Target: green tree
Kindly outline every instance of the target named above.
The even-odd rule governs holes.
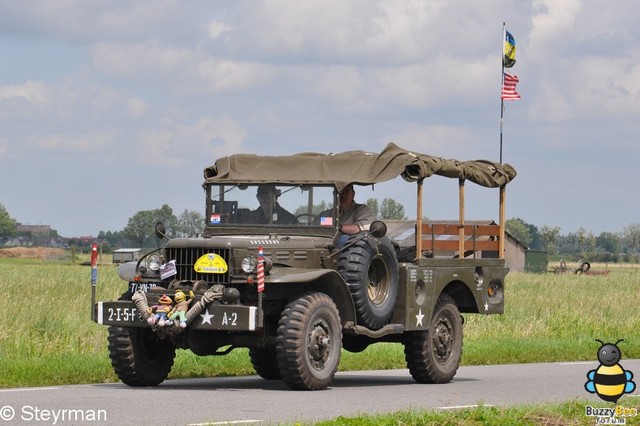
[[[596,247],[600,250],[609,253],[614,254],[618,254],[621,249],[621,239],[619,235],[615,233],[609,232],[601,232],[599,236],[596,239]]]
[[[372,211],[374,220],[380,218],[379,205],[378,200],[374,198],[371,198],[367,199],[366,204],[370,209]]]
[[[110,231],[100,231],[97,236],[97,240],[106,244],[103,248],[105,253],[109,253],[108,249],[127,247],[132,245],[128,238],[124,235],[124,231],[118,231],[114,232]]]
[[[11,237],[16,235],[16,221],[11,217],[3,204],[0,204],[0,237]]]
[[[523,244],[528,247],[530,247],[533,240],[531,235],[529,226],[520,218],[513,218],[506,220],[505,225],[507,231],[514,237]]]
[[[403,205],[390,198],[385,198],[382,202],[380,210],[380,214],[382,219],[392,219],[405,220],[406,218]]]
[[[204,216],[197,211],[193,210],[190,211],[186,209],[178,216],[177,235],[179,236],[186,237],[196,235],[202,231],[204,223]]]
[[[544,245],[548,253],[553,253],[556,251],[556,247],[558,236],[560,231],[560,227],[552,227],[544,225],[540,230],[541,237],[544,243]]]
[[[332,204],[328,203],[324,200],[319,203],[313,205],[312,214],[317,215],[332,208]],[[307,214],[307,206],[305,205],[301,205],[295,210],[294,215],[299,216],[297,215]]]
[[[155,224],[162,221],[165,225],[168,237],[175,237],[178,227],[178,220],[173,213],[171,207],[165,204],[160,209],[139,211],[130,218],[127,225],[123,230],[123,235],[141,247],[145,247],[145,243],[149,241],[149,246],[151,245],[155,234]]]
[[[588,234],[585,228],[581,227],[579,227],[577,231],[577,235],[579,251],[581,256],[585,256],[587,251],[586,249],[588,238]]]
[[[623,229],[623,238],[628,251],[631,256],[636,260],[633,261],[638,262],[638,249],[640,245],[640,223],[636,223],[627,225]]]
[[[145,242],[148,237],[153,234],[155,222],[153,216],[153,212],[150,210],[143,210],[136,213],[129,219],[127,224],[123,230],[123,235],[140,247],[144,247]]]
[[[169,237],[176,237],[178,230],[178,220],[173,213],[172,209],[169,205],[165,204],[159,209],[153,210],[152,213],[154,217],[154,222],[152,226],[153,230],[152,229],[151,235],[155,235],[155,224],[158,222],[163,222],[166,228],[166,235]]]

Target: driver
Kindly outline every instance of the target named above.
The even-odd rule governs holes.
[[[251,212],[252,223],[261,224],[277,223],[278,224],[291,224],[295,223],[295,216],[279,205],[277,199],[280,195],[281,192],[272,185],[268,184],[264,185],[259,185],[256,196],[260,206]],[[271,222],[269,217],[271,213]]]
[[[354,199],[355,195],[353,184],[349,184],[339,192],[339,230],[344,234],[351,235],[368,229],[373,219],[373,214],[368,205],[356,203]],[[320,216],[332,216],[331,209],[321,213]]]

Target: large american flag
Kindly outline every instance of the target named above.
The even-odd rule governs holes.
[[[507,73],[504,73],[504,79],[501,96],[502,100],[519,100],[521,99],[520,95],[516,91],[516,85],[519,81],[518,76],[513,76]]]

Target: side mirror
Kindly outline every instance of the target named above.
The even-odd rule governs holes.
[[[155,226],[155,234],[158,239],[160,239],[164,238],[169,239],[166,235],[166,228],[163,222],[157,222]]]
[[[370,224],[369,229],[369,234],[374,237],[377,238],[381,238],[385,236],[387,232],[387,227],[385,223],[381,221],[374,221]]]

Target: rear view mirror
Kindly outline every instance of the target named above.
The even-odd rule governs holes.
[[[370,224],[369,231],[370,235],[371,235],[376,238],[381,238],[386,235],[387,229],[387,227],[385,223],[381,221],[374,221]]]
[[[166,235],[166,228],[163,222],[157,222],[155,226],[155,234],[158,239],[160,239],[164,238],[169,239]]]

